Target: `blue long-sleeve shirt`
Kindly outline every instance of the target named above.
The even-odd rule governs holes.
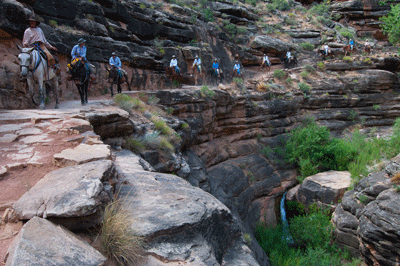
[[[218,69],[219,68],[219,64],[216,62],[214,62],[212,66],[213,69]]]
[[[74,59],[78,57],[82,57],[86,59],[86,46],[80,47],[79,45],[75,45],[72,50],[71,53],[72,59]]]
[[[109,64],[112,66],[114,66],[120,68],[121,68],[122,64],[121,63],[121,59],[120,61],[119,57],[116,56],[115,58],[111,57],[109,60]]]

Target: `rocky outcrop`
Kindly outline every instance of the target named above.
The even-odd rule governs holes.
[[[147,172],[139,168],[138,164],[132,163],[139,160],[137,156],[129,152],[123,151],[116,154],[116,166],[119,173],[124,179],[119,189],[119,197],[127,208],[136,210],[134,216],[136,222],[133,226],[139,234],[147,238],[147,251],[156,258],[165,262],[174,261],[188,262],[198,265],[241,265],[244,260],[249,265],[259,265],[241,236],[242,232],[238,223],[234,218],[229,209],[211,195],[198,188],[194,187],[186,181],[174,175]]]
[[[68,149],[64,150],[60,153],[54,155],[54,161],[56,165],[69,166],[82,164],[98,160],[107,160],[111,159],[111,153],[110,148],[106,145],[102,144],[94,145],[81,144],[73,149]]]
[[[71,232],[44,219],[35,217],[26,223],[14,241],[8,252],[6,259],[6,266],[13,266],[24,265],[28,266],[41,265],[59,265],[82,266],[80,265],[97,266],[104,265],[106,258],[99,252],[92,247],[86,242],[80,239]]]
[[[104,207],[113,197],[113,189],[110,184],[115,183],[116,174],[113,162],[108,160],[102,160],[75,166],[66,167],[49,173],[19,199],[13,206],[19,219],[26,220],[32,219],[35,216],[43,217],[58,222],[69,228],[82,228],[94,226],[99,222],[100,214],[100,209]]]
[[[351,184],[351,177],[349,172],[345,171],[329,171],[327,172],[319,173],[315,175],[307,177],[302,183],[296,193],[296,200],[306,206],[308,206],[315,202],[327,206],[332,205],[336,206],[347,190]]]
[[[346,192],[341,202],[333,215],[332,220],[335,225],[336,240],[339,245],[348,248],[355,255],[362,256],[369,265],[396,265],[400,258],[400,254],[398,251],[398,240],[399,222],[398,224],[399,214],[398,201],[400,200],[400,196],[397,190],[393,185],[390,179],[393,175],[398,173],[400,160],[398,156],[387,162],[384,170],[370,174],[359,182],[353,190]]]

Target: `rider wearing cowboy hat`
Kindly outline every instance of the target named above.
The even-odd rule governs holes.
[[[173,55],[170,63],[170,67],[174,67],[176,72],[176,74],[180,75],[180,71],[178,66],[176,57],[177,56]]]
[[[236,64],[234,66],[234,70],[236,70],[239,75],[241,74],[240,69],[241,68],[240,65],[239,61],[236,60]]]
[[[110,63],[111,67],[116,67],[120,73],[125,74],[127,75],[126,71],[121,68],[122,66],[122,64],[120,58],[118,57],[116,52],[113,52],[112,55],[109,60],[109,65]]]
[[[193,63],[193,67],[197,66],[196,67],[198,68],[198,72],[201,73],[201,60],[198,56],[197,54],[195,57],[195,59]]]
[[[85,61],[86,61],[86,52],[87,50],[85,44],[86,44],[86,40],[82,38],[81,37],[78,41],[78,44],[74,46],[71,52],[72,60],[76,59],[77,58],[81,59]]]
[[[36,27],[41,23],[38,19],[37,20],[33,14],[32,16],[27,19],[26,22],[30,27],[25,30],[23,38],[23,46],[26,47],[40,47],[41,50],[43,50],[47,57],[49,65],[53,68],[56,73],[59,72],[59,68],[56,65],[55,59],[54,58],[48,50],[49,49],[56,51],[57,51],[57,48],[51,45],[46,39],[43,32],[40,28]]]

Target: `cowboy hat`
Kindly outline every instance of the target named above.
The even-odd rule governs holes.
[[[82,38],[81,37],[78,41],[78,45],[83,44],[81,43],[86,43],[86,40]]]
[[[118,54],[116,52],[112,52],[112,56],[116,55],[115,56]]]
[[[173,55],[172,58],[175,58],[177,56]]]
[[[36,22],[36,26],[38,26],[40,23],[39,19],[37,19],[35,15],[31,15],[27,20],[26,18],[26,24],[27,22],[28,26],[31,21],[35,21]]]
[[[198,55],[196,55],[195,58],[198,58]]]

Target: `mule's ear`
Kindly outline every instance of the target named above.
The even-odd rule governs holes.
[[[18,45],[16,44],[17,49],[20,51],[22,51],[22,48]]]

